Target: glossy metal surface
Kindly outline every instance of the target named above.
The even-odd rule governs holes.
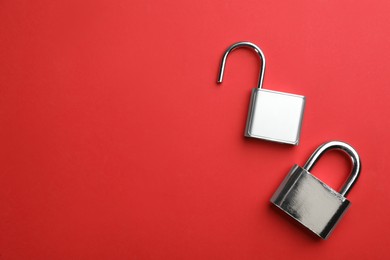
[[[329,235],[348,208],[350,204],[348,200],[323,183],[304,169],[297,165],[295,165],[272,197],[271,202],[313,232],[325,240]]]
[[[331,141],[320,146],[312,155],[305,164],[303,168],[307,170],[307,171],[311,171],[317,162],[325,152],[331,150],[335,149],[340,150],[346,153],[350,158],[352,162],[352,169],[348,179],[344,185],[339,192],[342,196],[346,196],[356,182],[360,174],[361,167],[361,163],[360,158],[358,154],[354,148],[348,144],[344,142],[336,141]]]
[[[305,97],[297,95],[286,93],[262,89],[264,78],[266,64],[265,57],[261,49],[256,45],[250,42],[238,42],[229,47],[224,54],[221,64],[217,82],[222,83],[228,55],[234,50],[241,47],[253,49],[259,56],[262,62],[257,88],[253,89],[250,103],[245,132],[245,136],[283,143],[298,145],[305,106]]]
[[[297,165],[294,166],[272,197],[271,202],[286,213],[302,224],[307,228],[322,238],[326,240],[349,207],[350,203],[344,196],[350,189],[356,181],[359,175],[361,167],[360,159],[356,151],[349,145],[345,143],[337,141],[333,141],[322,145],[315,151],[303,168]],[[352,173],[347,182],[341,190],[345,193],[340,194],[311,174],[308,170],[312,168],[323,153],[332,149],[339,149],[346,152],[351,158],[353,165]]]
[[[238,42],[229,47],[225,52],[223,57],[222,60],[218,76],[218,80],[217,81],[218,83],[222,83],[228,55],[234,50],[238,48],[244,47],[247,48],[254,50],[259,56],[262,62],[262,66],[259,77],[258,84],[257,88],[262,88],[263,83],[264,79],[265,70],[266,66],[266,62],[264,54],[260,48],[256,45],[250,42]]]
[[[267,140],[295,145],[298,146],[305,105],[305,97],[297,95],[261,89],[253,89],[249,109],[245,132],[245,136],[250,137],[259,138]]]

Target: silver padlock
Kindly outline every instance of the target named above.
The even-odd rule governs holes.
[[[259,77],[258,87],[252,90],[252,92],[245,132],[245,136],[294,145],[298,145],[300,136],[301,128],[305,106],[305,98],[304,96],[268,90],[262,89],[264,78],[266,64],[265,57],[261,49],[251,42],[239,42],[229,47],[224,54],[222,60],[218,79],[217,83],[222,83],[226,61],[230,52],[239,47],[245,47],[253,49],[259,56],[262,61],[262,66]]]
[[[337,141],[331,141],[320,146],[309,159],[303,168],[297,165],[293,167],[287,176],[283,181],[271,199],[272,203],[310,230],[323,239],[327,239],[337,224],[350,206],[350,201],[345,197],[357,180],[359,176],[361,168],[361,164],[359,156],[353,147],[343,142]],[[337,192],[310,173],[311,170],[323,153],[332,149],[338,149],[343,151],[348,154],[352,161],[352,170],[350,175],[340,192]]]

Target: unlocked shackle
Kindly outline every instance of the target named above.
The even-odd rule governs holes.
[[[350,191],[353,186],[356,182],[359,176],[361,169],[361,163],[360,158],[358,154],[354,148],[348,144],[344,142],[338,141],[332,141],[323,144],[315,150],[315,151],[311,156],[306,163],[303,168],[309,172],[312,171],[311,170],[326,151],[332,150],[337,149],[335,150],[340,150],[346,153],[350,158],[352,162],[352,169],[350,174],[347,180],[344,185],[341,189],[339,193],[345,197]]]
[[[262,62],[262,66],[260,72],[258,82],[258,88],[261,89],[263,84],[266,65],[266,62],[264,54],[260,48],[256,45],[250,42],[246,42],[244,41],[242,42],[238,42],[230,46],[225,52],[222,59],[218,77],[217,83],[222,83],[227,59],[228,55],[234,50],[242,47],[249,48],[255,51],[259,56]]]

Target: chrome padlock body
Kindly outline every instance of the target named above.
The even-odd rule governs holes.
[[[322,182],[300,166],[295,165],[279,187],[271,199],[272,203],[319,236],[324,239],[328,237],[340,219],[350,206],[350,202],[344,197]]]
[[[259,56],[262,62],[257,89],[253,89],[251,97],[245,131],[245,136],[255,138],[289,144],[298,145],[300,136],[305,106],[305,96],[262,89],[264,78],[266,64],[265,57],[261,49],[253,43],[247,42],[238,42],[227,49],[222,59],[218,80],[217,83],[222,83],[227,58],[230,52],[239,47],[246,47],[255,51]]]
[[[350,145],[338,141],[334,141],[324,144],[317,149],[309,159],[305,166],[301,167],[297,165],[294,166],[271,198],[271,202],[286,213],[310,230],[323,239],[327,239],[352,203],[345,197],[356,181],[360,173],[361,165],[360,159],[356,151]],[[309,172],[325,151],[331,149],[339,149],[346,152],[351,158],[353,164],[353,168],[350,177],[339,193],[314,176]]]

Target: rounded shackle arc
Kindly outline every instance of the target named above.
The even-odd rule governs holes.
[[[361,168],[361,163],[360,158],[358,154],[354,148],[348,144],[344,142],[338,141],[333,141],[322,144],[320,147],[319,146],[316,150],[311,156],[306,163],[303,168],[310,172],[311,170],[326,151],[333,150],[333,149],[340,150],[346,153],[350,158],[352,162],[352,169],[350,174],[347,180],[344,185],[341,189],[339,193],[345,197],[350,191],[353,186],[356,182],[359,176]]]
[[[225,52],[222,59],[220,68],[217,83],[222,83],[227,59],[228,55],[234,50],[242,47],[249,48],[255,51],[259,56],[262,62],[262,66],[260,72],[258,82],[258,88],[262,88],[263,83],[264,79],[265,70],[266,66],[266,62],[264,54],[260,48],[256,45],[250,42],[246,42],[242,41],[244,42],[238,42],[230,46]]]

